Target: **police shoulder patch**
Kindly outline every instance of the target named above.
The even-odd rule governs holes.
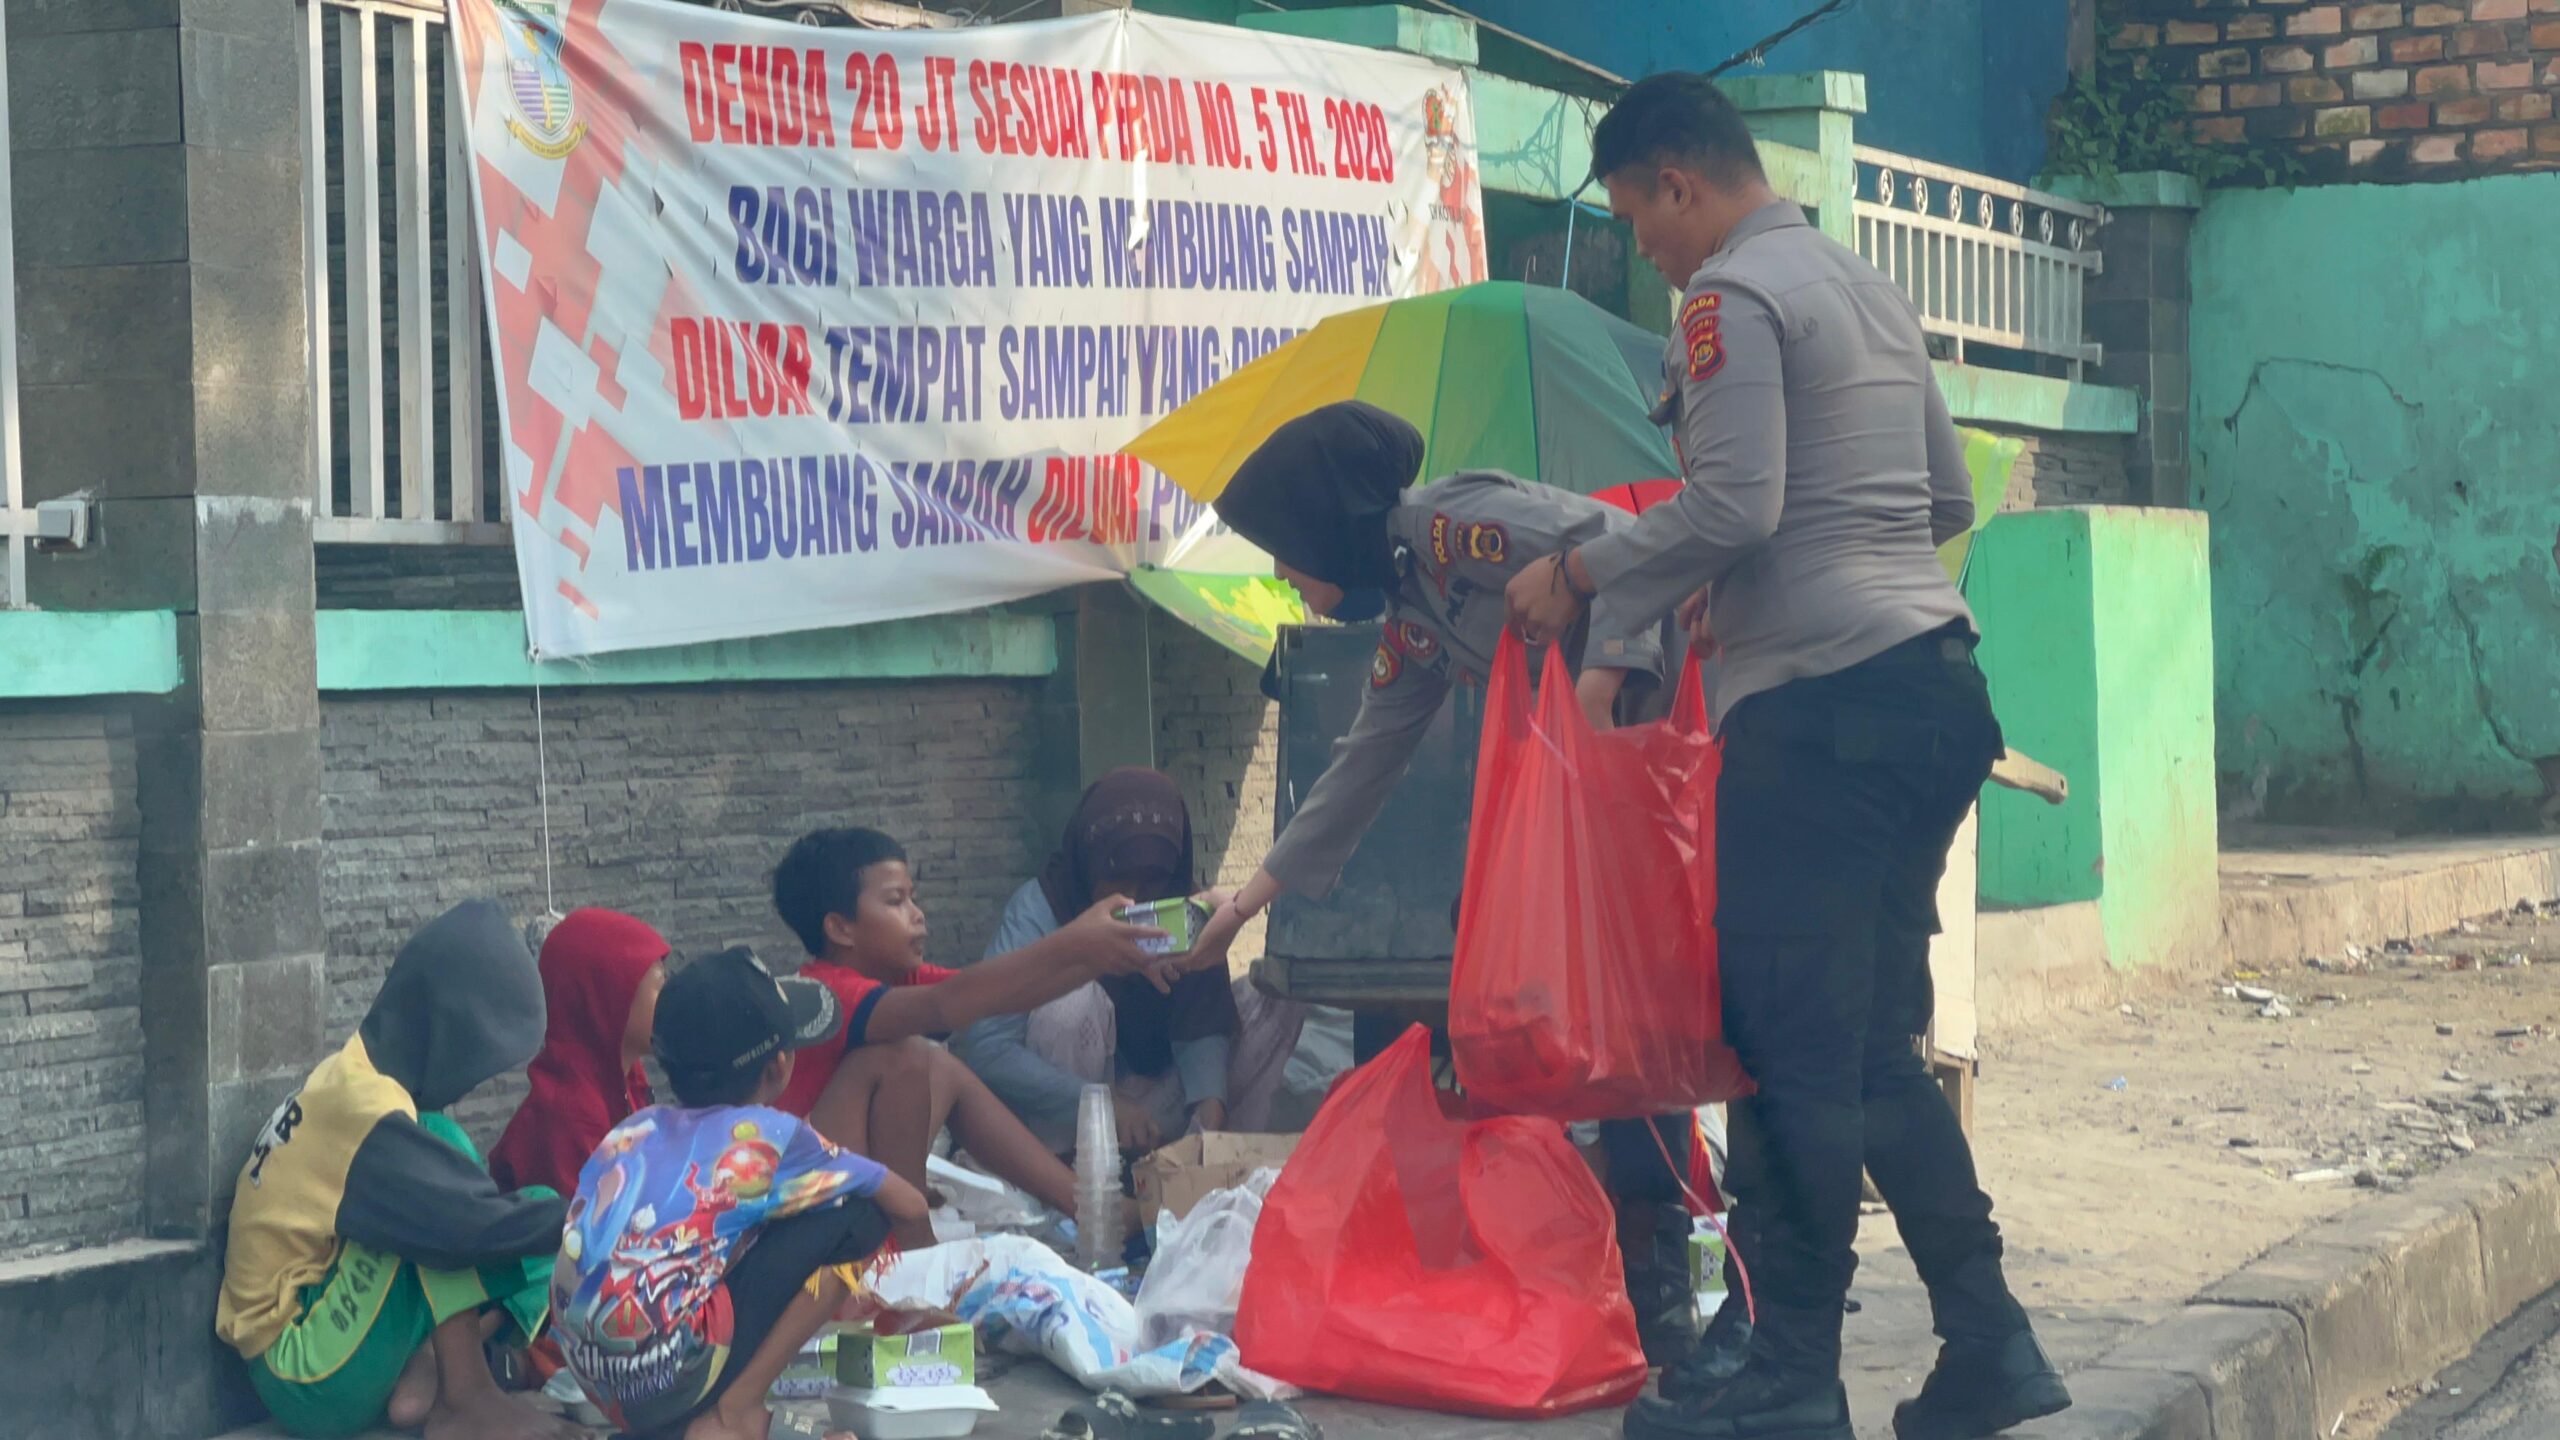
[[[1680,316],[1680,326],[1687,353],[1687,381],[1693,384],[1710,378],[1722,368],[1726,357],[1720,334],[1720,294],[1709,292],[1691,297],[1683,306]]]
[[[1381,690],[1391,685],[1400,677],[1403,660],[1388,644],[1381,642],[1373,657],[1370,689]]]

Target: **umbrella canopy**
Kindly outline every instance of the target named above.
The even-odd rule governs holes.
[[[1582,493],[1677,472],[1667,437],[1647,418],[1660,384],[1663,340],[1559,288],[1488,282],[1337,314],[1197,396],[1123,447],[1202,501],[1215,500],[1241,463],[1281,424],[1322,405],[1357,398],[1413,422],[1426,439],[1423,481],[1464,470],[1497,470]]]

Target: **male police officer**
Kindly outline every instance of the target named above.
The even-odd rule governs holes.
[[[2001,1272],[2001,1243],[1962,1133],[1917,1050],[1933,1001],[1927,959],[1936,888],[1951,840],[2004,745],[1973,655],[1972,617],[1934,553],[1973,516],[1961,443],[1935,384],[1915,312],[1897,287],[1771,191],[1740,113],[1703,77],[1665,74],[1633,86],[1593,134],[1594,169],[1645,255],[1667,276],[1688,278],[1667,360],[1666,405],[1687,486],[1626,531],[1594,538],[1527,568],[1507,587],[1508,615],[1534,641],[1561,633],[1596,596],[1622,614],[1682,610],[1698,639],[1723,651],[1715,703],[1726,748],[1718,805],[1719,937],[1727,1034],[1760,1086],[1736,1111],[1760,1158],[1731,1175],[1759,1252],[1746,1256],[1759,1312],[1746,1363],[1721,1386],[1679,1373],[1627,1417],[1630,1436],[1852,1440],[1838,1360],[1864,1166],[1889,1204],[1931,1297],[1942,1354],[1920,1396],[1895,1412],[1903,1440],[1983,1436],[2070,1403]]]

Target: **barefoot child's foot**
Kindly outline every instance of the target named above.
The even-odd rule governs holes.
[[[426,1422],[439,1396],[439,1375],[432,1345],[421,1345],[402,1372],[388,1403],[386,1421],[391,1428],[402,1430],[417,1430]]]
[[[768,1440],[773,1424],[771,1411],[762,1404],[732,1406],[724,1402],[690,1421],[684,1433],[684,1440]]]
[[[586,1440],[583,1428],[493,1390],[453,1405],[440,1402],[430,1412],[424,1426],[425,1440]]]

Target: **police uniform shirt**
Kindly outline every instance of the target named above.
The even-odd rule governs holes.
[[[1495,472],[1465,472],[1416,488],[1388,519],[1402,574],[1390,598],[1359,715],[1264,860],[1263,869],[1289,891],[1321,899],[1328,892],[1402,776],[1423,734],[1457,680],[1487,677],[1506,622],[1504,587],[1527,563],[1632,526],[1633,517],[1602,502]],[[1623,669],[1662,677],[1664,660],[1658,612],[1647,614],[1605,594],[1592,607],[1581,657],[1586,668]]]
[[[1603,600],[1631,613],[1658,615],[1711,585],[1711,621],[1723,655],[1713,700],[1719,719],[1742,699],[1797,679],[1836,673],[1914,637],[1971,617],[1935,552],[1972,523],[1971,482],[1961,442],[1931,369],[1917,314],[1902,291],[1864,260],[1811,226],[1800,207],[1780,200],[1746,216],[1687,286],[1667,356],[1663,419],[1672,425],[1686,483],[1676,498],[1650,508],[1635,526],[1584,545],[1580,555]]]

